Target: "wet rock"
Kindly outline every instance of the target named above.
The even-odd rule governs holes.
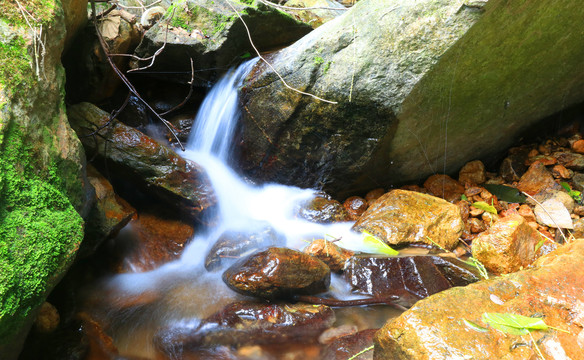
[[[459,177],[458,181],[462,184],[471,184],[478,185],[483,184],[486,180],[486,172],[484,164],[480,160],[476,160],[467,163],[463,166],[459,172]]]
[[[468,201],[464,200],[460,200],[455,203],[459,208],[461,215],[461,217],[462,221],[466,221],[469,218],[470,214],[470,206]]]
[[[298,251],[286,248],[273,248],[257,252],[237,262],[224,272],[223,277],[224,282],[234,291],[247,295],[271,299],[291,296],[297,294],[314,294],[328,290],[330,283],[330,269],[325,263],[316,258]]]
[[[470,231],[473,233],[480,233],[488,229],[486,225],[482,220],[483,219],[474,218],[470,218],[469,221]]]
[[[549,227],[569,229],[573,229],[573,225],[570,213],[561,201],[554,199],[549,199],[535,206],[534,212],[538,223]]]
[[[351,358],[355,360],[373,360],[373,350],[364,353],[356,357],[352,358],[356,354],[373,345],[374,337],[378,329],[367,329],[369,330],[364,330],[352,335],[344,336],[332,342],[325,350],[320,360],[345,360]]]
[[[558,161],[555,157],[548,155],[535,155],[537,156],[529,157],[528,161],[528,165],[530,165],[536,162],[540,162],[542,164],[546,166],[549,166],[554,165],[558,163]]]
[[[269,304],[246,302],[239,302],[228,305],[220,311],[201,321],[195,319],[191,321],[183,320],[158,331],[154,338],[155,347],[166,356],[186,355],[189,351],[197,348],[221,345],[237,346],[259,344],[280,344],[288,342],[316,342],[320,334],[334,323],[335,319],[333,310],[323,305],[310,305],[298,303],[293,305],[283,304]]]
[[[532,359],[540,358],[530,337],[511,335],[489,327],[480,319],[485,312],[506,313],[543,318],[546,324],[566,330],[566,333],[551,329],[547,331],[532,331],[531,335],[545,358],[581,358],[584,317],[582,308],[584,279],[581,275],[584,270],[584,241],[577,240],[535,261],[534,268],[458,288],[453,288],[420,302],[397,318],[389,322],[375,335],[375,359],[426,360],[439,358]],[[473,327],[473,322],[486,330]],[[465,304],[462,306],[453,306],[453,304]]]
[[[446,249],[452,249],[457,243],[464,226],[458,206],[436,197],[430,195],[398,189],[385,194],[368,209],[355,224],[353,228],[358,231],[366,230],[388,244],[392,245],[406,243],[432,243],[426,238],[428,237]]]
[[[136,220],[131,222],[131,228],[121,234],[109,244],[109,251],[112,255],[113,268],[118,272],[141,272],[155,269],[163,264],[178,258],[186,245],[194,235],[194,229],[192,223],[179,220],[169,219],[154,214],[140,213]]]
[[[572,178],[573,189],[580,191],[583,191],[584,189],[584,173],[576,172],[575,173]]]
[[[584,155],[582,154],[570,152],[559,152],[553,154],[557,159],[559,164],[560,164],[571,170],[580,171],[584,170]]]
[[[453,202],[460,199],[462,194],[464,194],[465,190],[464,186],[457,181],[453,179],[447,175],[436,174],[429,177],[424,183],[424,187],[430,191],[433,195],[444,199],[450,202]]]
[[[60,320],[60,316],[58,310],[51,303],[45,302],[40,306],[39,312],[35,321],[34,326],[35,330],[41,333],[50,333],[54,331],[59,326]]]
[[[284,10],[294,17],[309,25],[314,29],[344,13],[345,7],[335,1],[329,0],[290,0],[286,2],[284,6],[300,8],[313,8],[315,9],[303,10]],[[334,9],[336,8],[340,10],[330,10],[325,8]],[[324,9],[317,9],[320,7]]]
[[[346,261],[355,253],[353,252],[342,248],[329,241],[322,239],[318,239],[311,242],[303,251],[306,253],[319,259],[329,266],[332,272],[339,272],[344,270]]]
[[[326,330],[320,335],[318,340],[320,344],[329,344],[339,338],[357,333],[358,329],[355,325],[344,324],[340,326],[330,328]]]
[[[527,171],[521,178],[517,186],[518,189],[532,196],[543,190],[548,189],[560,189],[560,186],[554,181],[553,177],[543,164],[536,162],[531,165]]]
[[[210,271],[215,270],[226,265],[234,262],[239,258],[249,252],[257,249],[272,246],[283,246],[286,240],[280,236],[270,227],[265,227],[264,229],[248,232],[227,231],[220,236],[208,253],[205,259],[205,268]]]
[[[386,191],[382,188],[378,188],[370,191],[365,195],[365,198],[369,206],[370,206],[378,199],[386,193]]]
[[[538,232],[528,225],[524,218],[519,215],[511,215],[497,221],[487,230],[474,239],[471,246],[473,256],[478,260],[491,272],[498,274],[505,274],[514,272],[526,267],[532,263],[536,258],[535,249],[541,238]]]
[[[81,138],[87,152],[107,161],[109,172],[117,175],[124,174],[124,178],[143,188],[148,187],[148,193],[156,196],[170,206],[177,207],[187,215],[202,221],[205,213],[216,204],[216,199],[206,174],[202,168],[193,162],[183,159],[173,151],[137,130],[115,121],[106,126],[109,121],[109,114],[88,103],[83,103],[69,107],[68,112],[71,124]],[[89,136],[99,127],[105,127],[95,136]],[[95,164],[103,164],[102,160]]]
[[[251,46],[242,21],[227,3],[210,0],[191,0],[171,5],[166,12],[165,17],[173,16],[170,32],[167,36],[167,22],[163,19],[146,32],[142,41],[135,51],[135,55],[144,58],[154,55],[165,42],[165,50],[156,56],[156,61],[151,69],[155,71],[191,72],[189,59],[193,60],[197,70],[203,69],[230,68],[242,55],[256,53]],[[260,52],[285,46],[297,40],[312,30],[310,26],[299,21],[273,7],[268,6],[258,1],[231,3],[249,27],[255,45]],[[197,72],[197,85],[202,85],[204,81],[213,80],[214,73],[210,71]],[[135,68],[146,65],[149,61],[133,62],[131,66]],[[189,81],[190,75],[182,80]]]
[[[525,204],[523,204],[519,206],[518,210],[518,214],[522,216],[528,222],[532,222],[536,221],[534,212],[533,211],[531,207]]]
[[[87,219],[85,229],[85,235],[78,254],[78,258],[82,258],[91,255],[103,241],[115,237],[118,233],[132,218],[136,214],[136,210],[128,203],[116,194],[112,186],[107,179],[100,174],[93,166],[89,165],[87,169],[88,180],[94,188],[96,199]]]
[[[419,300],[454,286],[462,286],[480,280],[476,269],[455,258],[434,256],[379,257],[354,256],[348,261],[344,277],[351,285],[355,292],[381,299],[397,299],[400,304],[409,307]]]
[[[318,196],[302,206],[298,209],[298,216],[307,220],[318,223],[327,223],[347,221],[351,220],[347,211],[340,202],[326,197]]]
[[[350,219],[352,220],[356,220],[366,211],[369,206],[367,200],[357,196],[353,196],[346,199],[343,205],[347,211]]]

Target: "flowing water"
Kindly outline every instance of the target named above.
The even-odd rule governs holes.
[[[255,62],[251,61],[230,72],[214,86],[201,106],[192,130],[184,156],[198,163],[206,169],[218,199],[218,224],[204,233],[196,235],[182,253],[180,259],[166,264],[153,271],[117,275],[100,286],[111,307],[102,310],[101,317],[108,319],[109,328],[121,353],[152,358],[155,351],[150,342],[156,329],[175,324],[186,324],[196,327],[200,320],[219,310],[228,303],[245,298],[226,288],[220,276],[222,271],[208,272],[203,264],[207,252],[223,232],[230,231],[249,233],[269,226],[286,240],[286,246],[299,249],[313,239],[328,236],[340,237],[339,245],[355,250],[366,250],[358,243],[359,235],[351,231],[352,223],[340,223],[328,225],[317,224],[295,217],[299,205],[315,197],[315,190],[298,188],[276,184],[254,185],[247,182],[230,167],[233,135],[240,115],[238,104],[238,87]],[[331,288],[337,298],[353,297],[344,281],[334,277]],[[143,301],[148,305],[135,307]],[[150,302],[153,297],[156,301]]]

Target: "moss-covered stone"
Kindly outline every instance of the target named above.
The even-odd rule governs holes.
[[[83,237],[83,221],[81,215],[86,212],[88,191],[83,182],[84,153],[79,141],[68,124],[63,103],[64,72],[60,62],[65,32],[65,25],[60,0],[22,0],[18,2],[27,10],[22,12],[14,0],[0,2],[0,141],[0,353],[3,359],[15,359],[39,307],[69,266]],[[43,36],[34,39],[34,33],[39,34],[42,25]],[[29,13],[33,16],[24,21],[23,13]]]

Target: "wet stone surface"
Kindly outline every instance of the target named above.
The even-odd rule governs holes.
[[[268,299],[283,298],[293,295],[306,295],[315,294],[326,291],[330,284],[330,269],[325,263],[313,256],[292,249],[272,247],[266,250],[260,251],[238,261],[223,273],[223,280],[231,289],[242,294]]]
[[[228,231],[222,234],[217,240],[213,246],[209,251],[205,259],[205,268],[210,271],[213,271],[230,264],[234,262],[242,256],[254,250],[265,247],[274,246],[283,246],[286,240],[280,236],[270,227],[266,227],[265,229],[247,233],[232,231]]]
[[[355,334],[349,335],[339,338],[332,342],[322,355],[321,360],[344,360],[348,359],[369,347],[373,345],[374,337],[377,329],[369,329],[358,332]],[[373,349],[353,358],[355,360],[369,360],[373,359]]]
[[[158,331],[154,339],[155,346],[162,354],[175,356],[202,347],[225,345],[237,346],[257,344],[281,344],[285,342],[316,342],[320,334],[334,323],[335,317],[333,310],[325,305],[293,304],[269,304],[249,302],[237,302],[227,306],[220,311],[203,320],[183,321]]]
[[[345,278],[351,285],[355,292],[381,299],[399,298],[399,304],[406,306],[412,306],[416,301],[454,286],[462,286],[480,280],[476,269],[455,258],[434,256],[381,257],[369,256],[355,256],[348,261],[345,271]]]
[[[319,196],[305,204],[298,209],[298,216],[312,222],[321,223],[331,223],[351,220],[349,215],[344,206],[337,201],[324,197]]]

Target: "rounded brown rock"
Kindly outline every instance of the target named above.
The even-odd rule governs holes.
[[[357,220],[367,209],[369,205],[365,199],[357,196],[353,196],[348,198],[347,198],[343,204],[344,207],[347,211],[351,220]]]

